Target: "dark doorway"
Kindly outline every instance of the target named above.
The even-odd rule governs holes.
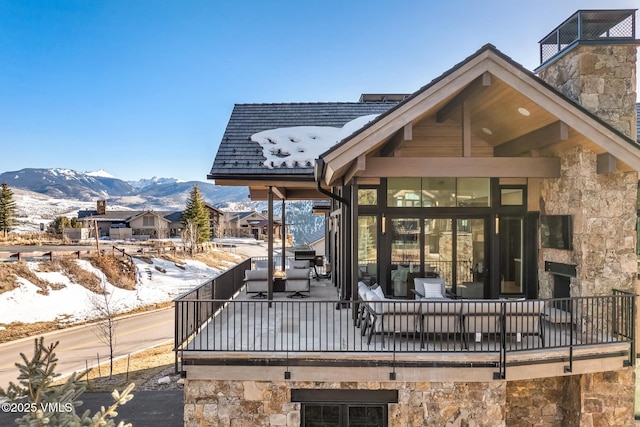
[[[553,291],[553,298],[570,298],[570,284],[571,278],[567,276],[560,275],[554,274]],[[567,312],[571,313],[571,305],[569,299],[565,300],[554,301],[554,307]]]

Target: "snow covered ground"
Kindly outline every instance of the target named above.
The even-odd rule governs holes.
[[[96,318],[96,294],[71,281],[68,276],[58,272],[38,272],[38,262],[28,263],[30,268],[37,276],[54,284],[62,285],[62,289],[56,290],[50,289],[48,295],[39,294],[37,286],[23,278],[19,278],[20,286],[11,291],[0,294],[0,324],[8,324],[14,322],[33,323],[33,322],[58,320],[70,323]],[[176,266],[173,262],[154,258],[153,265],[135,259],[138,272],[136,290],[124,290],[113,286],[107,282],[102,272],[96,269],[87,261],[81,260],[76,261],[85,269],[91,271],[104,280],[104,286],[110,294],[109,306],[117,312],[126,312],[136,308],[162,302],[170,301],[177,296],[220,274],[222,271],[195,260],[185,260],[184,270]]]

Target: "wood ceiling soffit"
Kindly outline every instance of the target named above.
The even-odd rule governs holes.
[[[439,123],[443,122],[451,117],[455,111],[456,111],[462,106],[463,102],[470,102],[477,98],[489,88],[491,84],[491,74],[488,72],[484,72],[481,76],[477,78],[470,84],[466,87],[449,102],[436,113],[436,121]]]
[[[494,148],[494,152],[495,156],[502,157],[518,156],[527,152],[540,149],[568,139],[569,133],[568,125],[561,121],[557,121],[546,126],[501,144]]]
[[[292,189],[290,188],[286,190],[286,200],[323,200],[327,198],[315,189],[311,188],[296,188]],[[268,200],[268,190],[263,187],[250,187],[249,191],[251,200],[255,201],[258,200]],[[283,199],[274,192],[274,199],[279,200],[283,200]]]
[[[608,127],[599,121],[595,120],[586,113],[578,109],[567,100],[560,96],[552,90],[544,87],[518,73],[513,73],[501,64],[494,61],[488,61],[488,71],[492,74],[526,96],[533,102],[541,106],[550,114],[561,119],[570,128],[583,135],[604,150],[610,153],[618,159],[624,159],[624,163],[636,171],[640,171],[640,151],[635,147]]]
[[[429,111],[437,106],[442,104],[443,100],[449,98],[448,93],[458,93],[469,85],[488,69],[486,59],[492,55],[488,52],[484,52],[447,78],[437,82],[427,90],[401,104],[398,110],[394,112],[391,119],[377,121],[353,138],[346,144],[336,147],[324,156],[326,167],[322,180],[324,185],[331,186],[338,181],[340,174],[346,173],[349,166],[361,153],[366,152],[371,155],[376,149],[384,144],[382,141],[388,141],[407,123],[416,121],[425,111]]]

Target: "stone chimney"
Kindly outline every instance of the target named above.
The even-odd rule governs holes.
[[[105,215],[106,213],[107,203],[106,205],[106,200],[98,200],[97,203],[97,214],[100,215]]]
[[[637,47],[640,41],[635,39],[636,9],[628,10],[579,10],[540,41],[540,55],[541,65],[534,71],[544,80],[562,93],[605,121],[630,138],[637,141],[636,114],[636,75]]]

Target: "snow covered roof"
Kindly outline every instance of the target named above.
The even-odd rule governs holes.
[[[395,106],[398,102],[360,102],[344,103],[329,103],[238,104],[234,107],[211,170],[209,179],[219,179],[258,178],[262,176],[295,176],[306,175],[313,178],[314,160],[321,154],[365,124],[376,116],[385,112]]]
[[[299,126],[278,128],[263,131],[252,135],[251,140],[259,143],[262,147],[262,154],[266,158],[264,165],[271,169],[279,166],[292,168],[300,166],[305,167],[312,167],[319,155],[359,129],[377,117],[377,113],[356,118],[348,122],[343,127],[321,126]]]

